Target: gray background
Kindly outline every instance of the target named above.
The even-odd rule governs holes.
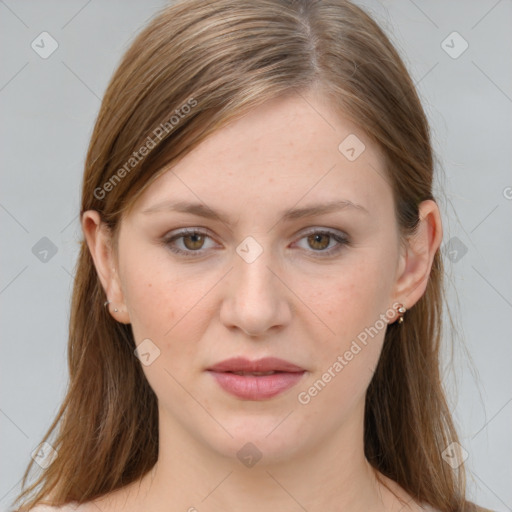
[[[0,0],[0,24],[1,52],[0,84],[2,184],[0,191],[0,223],[2,246],[0,265],[0,304],[2,335],[0,422],[1,465],[0,470],[0,509],[7,511],[17,491],[22,473],[63,399],[67,378],[66,346],[71,286],[80,233],[78,218],[80,181],[87,146],[105,87],[122,54],[136,34],[166,1],[30,1]],[[452,367],[447,356],[445,380],[464,449],[468,452],[468,496],[480,504],[499,511],[512,510],[512,335],[511,311],[512,197],[511,148],[512,118],[512,4],[511,0],[459,1],[366,1],[357,3],[368,8],[398,47],[417,85],[432,126],[436,154],[440,163],[437,189],[444,219],[443,249],[446,259],[450,299],[457,329]],[[30,45],[45,30],[59,43],[56,51],[44,60]]]

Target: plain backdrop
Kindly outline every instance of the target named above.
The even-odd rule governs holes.
[[[125,49],[144,25],[164,5],[165,1],[108,0],[36,1],[0,0],[1,65],[0,69],[1,153],[0,223],[2,247],[0,258],[0,310],[2,331],[0,421],[0,511],[9,510],[27,464],[58,409],[67,385],[67,333],[72,279],[81,232],[78,220],[80,183],[87,146],[105,88]],[[469,499],[497,511],[512,511],[512,267],[512,137],[512,2],[508,0],[461,1],[366,0],[358,3],[369,10],[397,46],[416,84],[431,124],[438,167],[436,189],[443,215],[444,233],[443,241],[450,300],[457,325],[453,358],[444,357],[445,381],[467,459]]]

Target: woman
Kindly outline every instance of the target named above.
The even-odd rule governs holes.
[[[75,279],[69,342],[70,386],[64,402],[44,441],[56,430],[54,457],[38,480],[17,499],[20,504],[39,484],[40,490],[18,510],[164,511],[287,510],[457,511],[482,510],[465,499],[464,458],[440,382],[439,361],[442,303],[441,217],[432,191],[433,161],[427,120],[412,82],[398,54],[376,23],[362,10],[347,1],[225,0],[186,0],[164,9],[132,43],[107,89],[89,148],[83,181],[81,219],[84,236]]]

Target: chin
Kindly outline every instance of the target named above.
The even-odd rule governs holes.
[[[261,467],[273,465],[285,462],[297,455],[301,448],[305,448],[304,437],[301,433],[304,429],[300,429],[288,419],[282,420],[288,415],[282,413],[283,408],[279,414],[264,414],[240,416],[230,421],[219,418],[219,421],[233,437],[229,436],[223,429],[216,429],[217,434],[213,440],[210,436],[205,439],[211,450],[223,457],[239,462],[248,467],[256,466]]]

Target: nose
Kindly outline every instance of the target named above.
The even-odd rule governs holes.
[[[265,250],[253,261],[241,257],[238,253],[234,254],[233,265],[234,267],[227,277],[225,293],[221,308],[220,315],[221,322],[230,330],[239,329],[251,337],[263,337],[268,334],[270,330],[278,330],[290,323],[292,316],[292,308],[291,301],[293,294],[287,284],[269,250]]]

